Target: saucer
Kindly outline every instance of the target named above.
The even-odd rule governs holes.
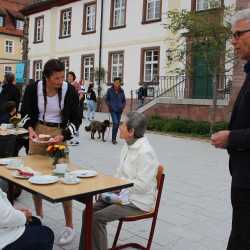
[[[79,184],[80,183],[80,179],[78,178],[77,177],[74,181],[70,180],[70,181],[64,178],[61,178],[60,180],[63,184],[70,185]]]

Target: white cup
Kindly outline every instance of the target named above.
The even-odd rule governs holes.
[[[67,168],[68,164],[64,163],[59,163],[61,164],[56,164],[56,172],[59,173],[64,174],[67,170]]]
[[[1,128],[6,129],[8,128],[8,124],[6,123],[2,123],[1,126]]]

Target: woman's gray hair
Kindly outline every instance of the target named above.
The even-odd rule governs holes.
[[[127,125],[128,130],[134,129],[134,138],[140,138],[144,136],[147,126],[147,119],[145,115],[141,113],[137,112],[131,112],[127,114],[126,127]]]
[[[231,25],[233,26],[238,22],[244,20],[248,21],[250,26],[250,8],[246,8],[248,9],[244,9],[237,12],[232,16],[231,21]]]

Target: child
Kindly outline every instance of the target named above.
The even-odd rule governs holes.
[[[0,124],[5,123],[10,123],[11,116],[12,118],[16,113],[16,103],[13,101],[9,101],[4,105],[3,110],[4,112],[0,114]]]

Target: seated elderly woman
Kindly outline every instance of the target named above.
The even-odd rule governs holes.
[[[108,247],[106,225],[109,222],[128,216],[140,215],[152,210],[155,204],[157,187],[156,178],[158,166],[159,164],[155,153],[148,140],[144,136],[146,129],[147,122],[145,116],[137,112],[132,112],[127,115],[126,121],[120,126],[120,138],[125,139],[125,144],[121,152],[120,166],[118,168],[115,176],[119,178],[125,179],[134,184],[131,188],[116,192],[113,195],[107,194],[102,195],[100,199],[94,204],[93,225],[93,235],[92,250],[106,250]],[[81,237],[80,242],[79,250],[83,250],[83,245],[84,239]],[[85,232],[83,226],[81,236]]]
[[[0,189],[0,249],[5,250],[52,250],[54,241],[54,235],[52,231],[48,227],[42,226],[40,220],[34,217],[32,217],[31,212],[27,209],[22,209],[18,210],[13,207],[8,200],[5,193]]]

